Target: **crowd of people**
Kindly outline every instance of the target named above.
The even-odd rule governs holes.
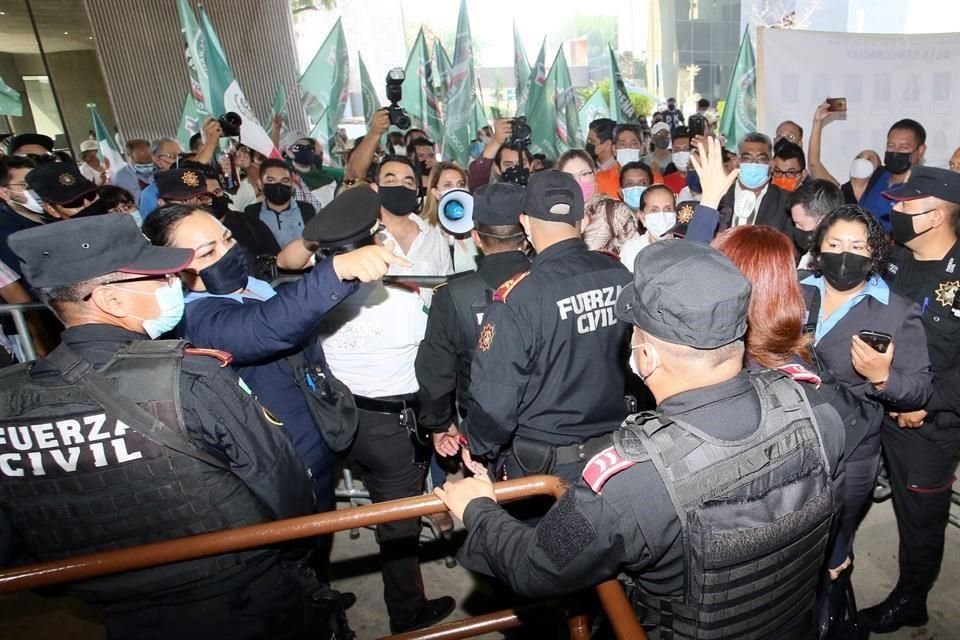
[[[358,469],[374,503],[420,495],[430,486],[467,529],[460,562],[526,597],[571,595],[620,575],[649,637],[826,638],[851,625],[880,634],[927,623],[926,601],[940,571],[960,432],[960,147],[946,169],[925,166],[925,127],[911,119],[895,121],[880,147],[859,152],[841,181],[820,162],[833,114],[826,103],[815,108],[809,132],[790,120],[731,142],[718,139],[707,100],[686,118],[673,99],[648,122],[591,121],[586,145],[551,159],[533,152],[506,118],[477,133],[468,167],[438,157],[436,144],[421,129],[392,130],[387,109],[378,111],[336,169],[316,139],[273,131],[282,158],[268,158],[224,134],[211,118],[185,151],[173,138],[126,140],[123,168],[104,163],[95,140],[81,143],[77,162],[41,133],[10,135],[0,158],[0,299],[9,304],[43,301],[53,312],[27,315],[36,362],[25,363],[23,333],[4,318],[0,404],[0,564],[16,566],[332,510],[341,466]],[[102,609],[110,638],[309,637],[356,600],[328,583],[331,535],[303,543],[246,550],[86,580],[65,588]],[[457,603],[424,584],[419,567],[419,519],[377,525],[384,600],[393,633],[424,628],[448,617]],[[898,583],[887,598],[858,612],[845,610],[858,528],[883,467],[889,480],[900,540]],[[557,504],[500,508],[492,483],[537,474],[559,475],[569,487]],[[463,233],[451,230],[466,201],[473,221]]]

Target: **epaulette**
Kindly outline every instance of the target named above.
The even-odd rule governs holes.
[[[189,355],[204,356],[216,359],[221,362],[220,366],[221,368],[226,367],[231,364],[233,357],[230,353],[223,351],[214,349],[191,347],[187,347],[184,351],[184,355]]]
[[[594,456],[587,464],[582,473],[582,478],[593,491],[599,494],[605,483],[614,475],[636,464],[636,461],[624,459],[616,450],[615,446],[610,446]]]
[[[398,287],[410,292],[415,293],[420,293],[420,288],[416,285],[408,282],[398,281],[392,281],[385,284],[384,282],[385,286],[391,286]]]
[[[505,281],[495,292],[493,298],[494,302],[505,302],[510,293],[523,279],[529,275],[530,271],[525,271]]]
[[[795,381],[800,382],[804,382],[819,386],[822,381],[818,375],[808,370],[800,364],[787,364],[777,368],[777,370],[784,373],[790,377]]]

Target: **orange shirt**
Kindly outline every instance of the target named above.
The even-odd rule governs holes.
[[[619,189],[620,185],[620,164],[616,162],[610,168],[603,170],[599,170],[596,175],[597,188],[599,192],[618,200],[620,199]]]

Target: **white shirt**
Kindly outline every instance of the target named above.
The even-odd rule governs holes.
[[[754,224],[760,206],[763,198],[767,192],[770,182],[768,181],[760,192],[755,194],[756,200],[751,214],[747,218],[737,217],[736,212],[737,211],[736,204],[738,198],[744,193],[752,193],[752,191],[742,188],[738,179],[735,183],[734,212],[731,226],[735,227],[748,224]]]
[[[337,184],[336,182],[330,182],[328,184],[313,190],[311,192],[320,203],[320,207],[317,210],[319,214],[320,209],[327,206],[334,198],[336,194]]]
[[[448,244],[440,229],[430,225],[416,214],[410,214],[409,218],[416,223],[420,231],[411,246],[409,251],[405,254],[396,238],[386,229],[383,233],[387,240],[392,240],[395,245],[394,253],[408,260],[413,265],[408,268],[397,265],[391,265],[387,275],[407,275],[430,276],[448,275],[453,273],[452,262]]]
[[[345,383],[355,395],[375,398],[414,393],[419,389],[414,364],[419,344],[424,336],[427,320],[427,310],[420,295],[398,286],[386,286],[377,282],[361,285],[357,292],[347,298],[324,316],[320,326],[320,340],[328,363],[335,376]]]
[[[80,173],[86,178],[98,186],[102,186],[109,183],[110,178],[112,174],[108,169],[107,174],[107,179],[103,180],[101,177],[101,173],[85,162],[78,166]]]
[[[233,210],[242,212],[248,206],[258,202],[256,190],[248,178],[244,178],[239,184],[237,191],[232,197]]]
[[[634,270],[634,264],[636,257],[642,249],[647,247],[651,242],[648,232],[634,236],[628,240],[621,246],[620,253],[620,261],[632,274]]]

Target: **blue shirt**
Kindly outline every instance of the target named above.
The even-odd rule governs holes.
[[[864,289],[848,300],[828,317],[824,319],[821,305],[820,317],[816,318],[815,344],[819,343],[822,338],[845,317],[854,306],[867,296],[871,296],[886,306],[889,302],[890,289],[886,282],[879,276],[875,275],[870,277]],[[825,283],[823,277],[811,275],[801,282],[801,284],[815,287],[819,290],[821,302],[825,296]]]
[[[885,169],[880,168],[876,177],[872,179],[868,189],[862,195],[858,203],[862,207],[870,211],[878,220],[889,234],[892,230],[890,219],[890,214],[894,202],[884,197],[883,192],[891,188],[889,182],[893,174]]]
[[[151,184],[141,192],[139,202],[139,209],[142,221],[146,221],[147,217],[158,208],[158,189],[156,183]]]
[[[296,200],[292,198],[286,211],[278,212],[269,208],[266,200],[262,203],[259,216],[261,220],[269,227],[281,249],[285,247],[291,242],[302,237],[304,228],[303,218]]]
[[[131,194],[133,201],[139,204],[140,196],[144,187],[153,182],[153,175],[144,176],[137,173],[132,165],[128,164],[115,173],[111,181],[113,185],[120,187],[126,190]]]

